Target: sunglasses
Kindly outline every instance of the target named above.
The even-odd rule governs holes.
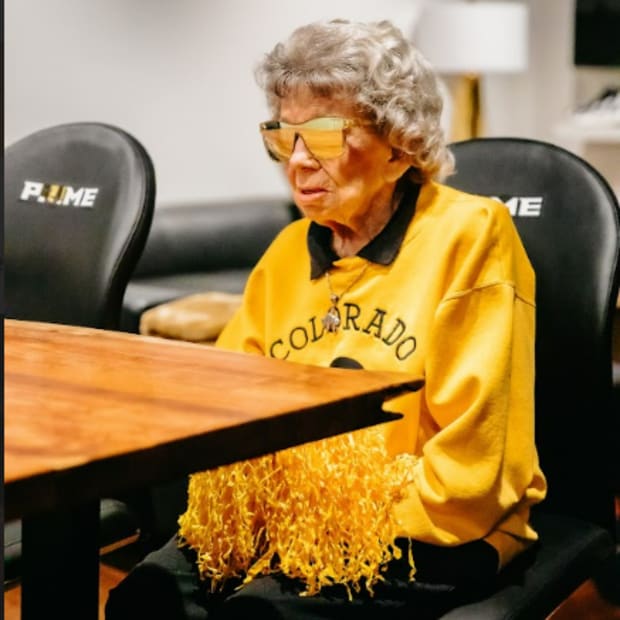
[[[260,129],[267,152],[272,159],[279,162],[284,162],[289,160],[293,151],[295,143],[298,137],[302,138],[306,147],[315,159],[330,159],[338,157],[344,152],[345,138],[345,130],[351,127],[369,125],[374,124],[370,121],[355,120],[337,117],[318,117],[299,124],[292,124],[281,121],[268,121],[260,124]]]

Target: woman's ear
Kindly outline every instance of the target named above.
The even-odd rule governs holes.
[[[400,159],[404,156],[404,152],[401,150],[394,147],[391,147],[391,161]]]
[[[401,178],[402,176],[411,165],[409,158],[406,153],[396,148],[391,148],[391,155],[387,163],[386,172],[387,170],[387,180],[394,182]]]

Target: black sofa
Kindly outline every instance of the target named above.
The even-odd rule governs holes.
[[[124,331],[138,333],[140,318],[145,311],[155,306],[184,296],[211,291],[230,293],[241,293],[251,270],[272,240],[284,226],[300,216],[293,203],[284,198],[266,198],[163,206],[156,208],[145,249],[125,292],[120,327]]]

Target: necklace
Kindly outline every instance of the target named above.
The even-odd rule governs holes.
[[[338,305],[339,302],[342,298],[353,286],[359,282],[371,263],[366,263],[366,264],[357,276],[338,294],[335,293],[332,287],[329,271],[325,271],[326,280],[329,290],[331,304],[325,315],[321,320],[322,324],[328,332],[336,333],[341,323],[341,317]]]

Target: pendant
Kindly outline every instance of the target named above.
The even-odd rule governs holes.
[[[337,295],[331,295],[330,298],[332,304],[328,310],[326,314],[321,321],[323,325],[328,332],[335,333],[340,325],[341,321],[340,313],[338,309],[337,305],[339,298]]]

